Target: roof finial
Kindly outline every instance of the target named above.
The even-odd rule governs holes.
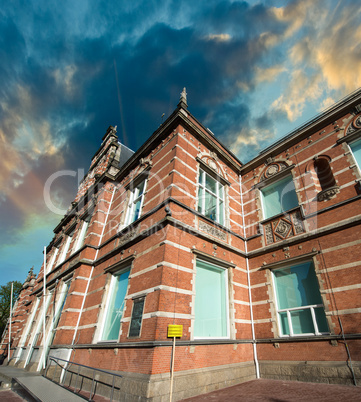
[[[187,100],[187,95],[186,88],[184,87],[180,95],[180,100],[178,106],[186,108],[188,107]]]

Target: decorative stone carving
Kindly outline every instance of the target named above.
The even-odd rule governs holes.
[[[123,245],[129,241],[133,240],[138,234],[138,228],[135,229],[126,233],[120,237],[118,244],[118,246],[122,246]]]
[[[280,168],[279,165],[275,164],[272,164],[272,165],[268,167],[265,173],[266,176],[269,177],[279,172]]]
[[[273,233],[271,223],[264,225],[264,231],[266,240],[266,244],[270,244],[274,243]]]
[[[272,157],[267,160],[267,166],[261,175],[260,181],[267,179],[276,174],[286,169],[289,166],[284,162],[271,162]]]
[[[201,220],[199,222],[199,230],[200,230],[214,237],[216,237],[222,240],[223,241],[227,241],[227,234],[220,230],[208,224]]]
[[[111,176],[116,176],[116,175],[119,171],[119,169],[113,166],[111,166],[108,172]]]
[[[335,197],[340,191],[338,186],[333,186],[318,193],[317,196],[317,200],[320,201],[327,201]]]
[[[198,154],[198,158],[200,159],[214,171],[222,177],[224,177],[223,171],[222,170],[218,162],[218,157],[215,152],[211,152],[210,155],[206,155]]]
[[[346,136],[349,135],[358,130],[361,129],[361,115],[357,115],[353,120],[348,126],[346,130]]]
[[[292,218],[295,230],[295,234],[299,234],[304,232],[304,227],[302,222],[302,218],[300,212],[301,211],[296,211],[292,216]]]
[[[283,216],[275,218],[273,221],[265,223],[263,226],[264,230],[265,241],[267,245],[286,239],[305,232],[305,230],[299,209],[289,214],[286,214]]]
[[[278,223],[275,229],[275,233],[279,236],[285,238],[286,238],[291,229],[292,225],[288,222],[282,219],[278,222]]]

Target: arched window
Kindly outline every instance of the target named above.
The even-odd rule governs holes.
[[[316,173],[319,186],[320,186],[321,191],[328,189],[337,185],[333,175],[328,159],[324,158],[319,158],[315,160],[314,165],[314,169]]]
[[[328,200],[334,197],[339,192],[339,188],[334,177],[330,164],[330,158],[326,156],[322,156],[320,157],[316,157],[312,163],[309,166],[308,170],[310,174],[316,190],[317,194],[317,201],[323,201]]]

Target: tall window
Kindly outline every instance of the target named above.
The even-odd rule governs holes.
[[[109,292],[105,314],[105,319],[101,339],[109,341],[117,341],[119,336],[120,326],[120,321],[122,317],[123,313],[128,284],[128,280],[130,269],[125,270],[118,274],[112,275]]]
[[[90,220],[90,216],[89,215],[82,223],[81,228],[79,233],[77,239],[74,249],[74,253],[75,252],[80,249],[83,245],[85,238],[86,233],[89,225]]]
[[[273,275],[275,289],[278,319],[280,334],[284,336],[309,335],[318,335],[329,332],[328,326],[315,272],[312,262],[306,262],[301,264],[286,268],[274,270]]]
[[[224,210],[224,186],[207,173],[200,168],[199,176],[198,203],[198,211],[205,216],[210,219],[224,226],[224,219],[225,215]]]
[[[144,195],[146,183],[146,180],[144,180],[139,184],[135,187],[135,188],[131,190],[129,202],[125,220],[125,226],[126,226],[137,220],[140,217],[143,204],[144,200]]]
[[[357,163],[359,169],[361,172],[361,139],[358,140],[349,144],[352,151],[354,157]]]
[[[265,187],[261,190],[262,196],[262,200],[264,216],[264,220],[274,216],[298,206],[298,202],[297,195],[295,191],[295,187],[293,181],[292,176],[287,176],[282,179],[275,182]]]
[[[61,254],[59,259],[58,264],[61,264],[65,259],[71,243],[74,232],[70,233],[72,234],[67,235],[63,246]]]
[[[207,262],[197,260],[196,269],[196,281],[195,286],[196,290],[195,303],[195,311],[194,334],[194,338],[225,338],[229,336],[228,301],[227,270]]]
[[[60,292],[58,296],[58,300],[56,304],[54,314],[48,330],[48,333],[46,338],[44,347],[42,352],[42,356],[39,361],[38,370],[41,368],[43,361],[47,362],[46,361],[49,351],[55,337],[57,328],[59,323],[64,306],[67,298],[71,280],[67,280],[69,281],[63,283],[61,287]],[[57,293],[55,292],[55,298]]]
[[[59,251],[59,248],[54,246],[52,255],[47,265],[46,269],[46,273],[49,273],[53,267],[55,262],[56,257]]]

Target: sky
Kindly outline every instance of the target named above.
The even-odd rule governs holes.
[[[119,140],[135,152],[161,123],[176,107],[183,87],[187,90],[189,111],[208,128],[245,163],[266,147],[361,86],[361,3],[353,0],[253,1],[179,1],[51,0],[8,0],[1,5],[0,17],[0,286],[12,280],[24,281],[31,266],[38,274],[43,258],[43,248],[49,244],[53,236],[53,230],[76,195],[76,190],[109,125],[117,125]],[[50,189],[48,200],[44,199],[44,188]]]

